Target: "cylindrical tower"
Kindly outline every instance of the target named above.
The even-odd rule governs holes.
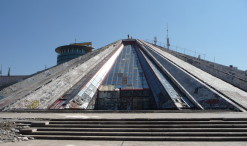
[[[83,43],[74,43],[69,45],[61,46],[55,49],[55,50],[58,54],[57,59],[57,64],[60,64],[66,62],[70,60],[78,57],[92,51],[93,47],[92,48],[92,43],[90,42],[87,42]]]

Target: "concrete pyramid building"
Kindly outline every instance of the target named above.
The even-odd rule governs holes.
[[[234,69],[210,62],[175,52],[165,48],[136,39],[127,39],[114,42],[102,48],[96,50],[72,60],[53,67],[33,75],[29,78],[23,81],[8,87],[0,91],[0,109],[6,111],[10,110],[31,109],[84,109],[107,110],[163,110],[167,109],[172,110],[223,110],[240,111],[245,112],[247,109],[247,74],[243,71],[234,71]],[[228,75],[227,71],[235,73]]]

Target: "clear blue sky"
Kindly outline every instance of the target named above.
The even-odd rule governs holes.
[[[240,69],[247,70],[247,0],[0,0],[0,63],[3,67],[3,74],[7,75],[8,67],[11,67],[11,75],[18,75],[31,74],[45,68],[45,66],[50,67],[56,65],[56,54],[54,50],[56,47],[73,43],[76,37],[77,42],[92,41],[95,48],[98,48],[117,40],[126,38],[128,33],[135,38],[146,40],[157,36],[158,41],[164,42],[166,34],[165,29],[167,23],[169,23],[169,32],[171,44],[177,46],[197,51],[206,54],[206,59],[212,59],[214,55],[217,63],[236,66]]]

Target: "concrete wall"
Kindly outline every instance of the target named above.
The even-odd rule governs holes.
[[[167,49],[159,46],[155,46],[165,51],[188,63],[189,63],[194,66],[201,69],[201,70],[206,71],[206,72],[227,82],[245,91],[247,91],[247,70],[245,71],[239,70],[235,67],[226,66],[208,61],[197,58],[187,55],[170,50]]]

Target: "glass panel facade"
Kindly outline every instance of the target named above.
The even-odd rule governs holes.
[[[120,54],[109,73],[103,83],[103,85],[113,85],[116,87],[114,88],[129,89],[134,89],[145,88],[149,88],[145,77],[139,61],[136,53],[135,46],[131,45],[126,45],[123,50]]]
[[[178,105],[181,106],[185,107],[188,106],[192,108],[194,108],[195,107],[189,99],[180,92],[178,91],[180,90],[176,90],[177,88],[168,84],[170,82],[165,82],[169,80],[164,81],[166,80],[159,79],[164,83],[162,83],[165,88],[169,94],[172,99],[173,97],[173,99],[177,106],[179,102],[182,105]],[[160,55],[150,48],[149,47],[145,47],[146,51],[148,51],[153,57],[159,61],[162,66],[166,65],[167,64],[165,59],[163,59]],[[165,78],[167,78],[166,76]]]
[[[173,101],[174,102],[176,103],[176,106],[181,105],[178,107],[188,107],[187,103],[189,102],[185,102],[182,100],[186,97],[182,95],[172,83],[166,75],[162,73],[156,65],[144,54],[143,55],[154,72],[154,74],[155,74],[162,85],[163,87],[166,91],[169,96]],[[193,105],[190,102],[189,103],[189,105]]]
[[[127,110],[155,109],[178,109],[174,102],[175,100],[181,98],[173,87],[165,77],[147,56],[142,52],[140,48],[135,45],[126,45],[118,50],[101,68],[80,91],[74,99],[74,101],[81,105],[79,108],[86,109],[91,100],[97,95],[97,104],[96,109],[102,109],[106,110],[110,109]],[[118,97],[113,97],[110,93],[115,91],[118,87],[119,95]],[[108,89],[109,86],[113,87],[112,89]],[[111,98],[115,102],[110,102]],[[174,97],[173,101],[171,97]],[[103,87],[107,89],[103,89]],[[98,92],[98,94],[94,93]]]
[[[176,108],[175,104],[173,102],[169,96],[169,95],[164,88],[162,84],[159,80],[156,75],[152,69],[144,56],[145,55],[141,50],[137,49],[137,53],[143,68],[145,72],[145,75],[148,76],[148,82],[151,90],[155,99],[156,105],[158,109],[160,109],[167,108],[165,109],[172,108],[170,109]]]
[[[83,109],[86,109],[91,99],[92,99],[96,92],[99,86],[103,80],[104,78],[111,68],[116,59],[119,55],[123,48],[124,47],[120,47],[116,52],[101,68],[92,78],[80,91],[74,99],[74,101],[81,105],[82,110]]]

